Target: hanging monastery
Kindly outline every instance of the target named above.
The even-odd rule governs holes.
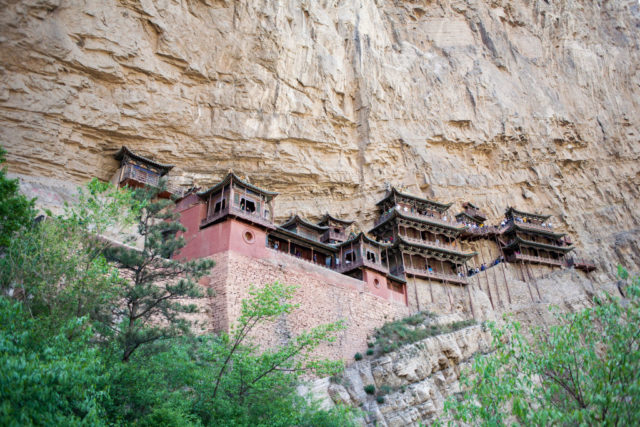
[[[479,207],[468,201],[457,214],[450,211],[452,203],[443,203],[390,188],[376,206],[379,215],[372,228],[366,232],[355,229],[353,221],[326,213],[315,223],[296,215],[279,225],[274,223],[277,193],[258,187],[230,172],[217,184],[207,189],[192,189],[184,193],[179,188],[168,185],[160,197],[176,198],[187,245],[173,258],[184,259],[207,257],[216,260],[216,266],[202,284],[216,292],[205,304],[207,330],[228,330],[240,313],[241,300],[248,296],[250,286],[277,280],[299,286],[295,301],[301,306],[297,311],[256,338],[265,345],[281,342],[296,332],[321,323],[345,319],[348,327],[337,341],[323,349],[324,355],[348,359],[365,347],[368,335],[384,322],[422,310],[466,318],[484,319],[482,296],[486,296],[492,310],[505,309],[518,302],[538,302],[544,299],[536,280],[556,269],[573,268],[587,274],[596,268],[593,264],[575,259],[571,254],[574,248],[569,236],[554,228],[551,216],[527,212],[509,207],[500,223],[492,225]],[[121,164],[111,182],[119,186],[157,186],[173,167],[138,155],[123,146],[114,156]]]

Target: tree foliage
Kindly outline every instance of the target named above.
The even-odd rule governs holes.
[[[6,175],[7,171],[6,168],[0,168],[0,253],[8,244],[14,233],[19,230],[30,225],[35,217],[35,211],[34,207],[35,199],[30,200],[19,193],[19,184],[17,179],[8,179]],[[4,163],[6,151],[0,146],[0,164]]]
[[[188,333],[190,324],[180,316],[194,309],[181,298],[201,296],[196,280],[212,266],[211,261],[186,263],[169,257],[185,244],[176,234],[182,230],[169,202],[153,198],[158,190],[132,193],[93,180],[61,214],[35,224],[31,214],[19,222],[27,225],[10,232],[0,260],[0,425],[137,425],[144,426],[233,425],[316,426],[351,425],[352,412],[342,407],[327,412],[296,392],[301,372],[334,372],[340,365],[311,357],[311,351],[323,342],[331,341],[342,324],[324,325],[303,333],[283,345],[263,351],[251,342],[251,334],[280,316],[289,314],[297,307],[290,302],[294,289],[276,283],[252,291],[250,298],[243,302],[242,316],[232,333],[195,337]],[[116,244],[106,235],[126,235],[130,226],[135,226],[141,237],[138,248]],[[22,204],[22,198],[8,202]]]
[[[461,378],[465,390],[460,396],[448,400],[444,408],[451,419],[471,424],[504,425],[512,422],[525,425],[638,425],[640,421],[640,349],[638,326],[640,322],[640,279],[636,278],[626,289],[628,299],[624,301],[609,295],[594,298],[593,306],[575,313],[554,313],[558,323],[545,329],[537,328],[532,331],[532,339],[523,337],[518,323],[511,321],[501,328],[490,324],[495,351],[490,354],[477,356],[474,360],[472,370]]]
[[[185,298],[199,298],[203,296],[197,281],[211,270],[214,264],[211,259],[203,259],[186,261],[171,259],[172,255],[185,246],[186,242],[182,236],[178,236],[178,232],[187,230],[178,221],[179,214],[174,210],[172,200],[157,198],[163,190],[162,184],[159,188],[147,188],[134,191],[134,199],[139,201],[139,208],[135,215],[138,235],[142,238],[141,248],[130,247],[123,245],[110,246],[107,250],[107,256],[114,261],[120,270],[128,273],[122,294],[123,301],[115,308],[114,320],[119,322],[111,326],[123,349],[122,361],[127,361],[133,352],[142,345],[184,334],[190,330],[191,323],[181,315],[185,313],[192,313],[196,311],[195,305],[182,302]]]

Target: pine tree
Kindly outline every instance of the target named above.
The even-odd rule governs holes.
[[[136,249],[125,245],[108,248],[107,256],[114,261],[128,279],[124,287],[122,304],[115,307],[113,319],[119,320],[118,324],[111,325],[111,330],[115,332],[123,351],[122,360],[128,361],[133,352],[143,345],[189,333],[191,324],[182,314],[196,312],[196,305],[184,303],[185,299],[199,298],[203,296],[197,281],[209,272],[214,264],[212,260],[204,259],[185,261],[170,259],[174,253],[185,246],[185,239],[177,233],[187,230],[177,221],[179,215],[174,209],[175,203],[170,200],[157,198],[164,188],[164,182],[158,187],[151,187],[135,190],[134,198],[143,205],[137,216],[137,230],[142,240],[142,249]]]

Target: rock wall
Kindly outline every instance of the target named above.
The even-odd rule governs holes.
[[[363,351],[372,330],[387,322],[409,315],[408,307],[376,296],[366,289],[366,283],[282,253],[270,250],[270,256],[263,259],[252,258],[232,251],[223,252],[212,256],[216,264],[209,277],[203,281],[203,285],[216,291],[213,297],[197,301],[201,309],[199,314],[194,317],[205,331],[227,330],[241,314],[241,301],[248,298],[251,285],[259,287],[275,281],[288,285],[298,286],[292,302],[300,306],[291,313],[272,322],[261,325],[255,329],[251,339],[264,348],[280,345],[299,333],[315,326],[341,320],[345,322],[346,329],[338,333],[335,342],[321,345],[316,352],[316,356],[351,361],[356,352]]]
[[[414,1],[350,0],[288,1],[258,0],[132,0],[116,1],[4,0],[0,9],[0,143],[8,149],[9,169],[31,183],[46,180],[80,183],[95,175],[107,180],[117,167],[111,155],[123,144],[163,162],[177,164],[174,174],[182,185],[209,185],[232,168],[260,185],[283,193],[276,202],[280,219],[297,210],[311,218],[327,211],[355,219],[365,228],[374,219],[374,204],[388,184],[403,186],[409,191],[445,201],[474,201],[497,219],[507,205],[553,213],[586,254],[597,259],[602,272],[619,262],[637,269],[640,255],[636,242],[640,233],[639,168],[640,17],[637,0],[598,1],[588,0],[476,0]],[[53,200],[66,198],[62,188]]]
[[[407,345],[387,354],[372,356],[365,356],[364,360],[352,363],[340,377],[326,378],[310,383],[307,387],[327,408],[337,403],[345,404],[362,409],[364,413],[363,423],[368,426],[409,426],[428,425],[441,416],[446,399],[452,394],[460,391],[460,374],[471,367],[472,360],[476,353],[491,352],[491,335],[480,324],[453,332],[429,338]],[[480,286],[474,283],[470,287],[476,306],[484,299],[484,310],[476,315],[476,320],[500,320],[498,314],[502,312],[508,313],[522,324],[525,335],[529,326],[547,324],[554,322],[550,307],[554,306],[557,310],[574,311],[587,307],[590,303],[590,295],[602,290],[618,293],[613,283],[597,287],[583,273],[569,269],[555,271],[536,280],[541,297],[533,289],[534,299],[527,289],[530,284],[509,278],[509,287],[513,298],[511,303],[491,310],[488,297]],[[440,314],[434,322],[441,324],[461,319],[461,312]],[[375,386],[376,395],[368,394],[363,390],[368,383]],[[515,270],[512,265],[506,264],[496,268]],[[381,394],[385,396],[383,402],[378,402],[375,396]]]

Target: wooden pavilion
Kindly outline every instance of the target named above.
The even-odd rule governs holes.
[[[565,255],[575,248],[567,237],[565,233],[555,231],[552,225],[548,220],[552,216],[522,211],[509,207],[505,213],[505,224],[502,229],[499,241],[507,262],[522,262],[561,267],[565,265]]]
[[[197,193],[198,196],[206,202],[206,213],[201,222],[201,228],[209,226],[224,220],[229,216],[251,224],[258,225],[267,229],[276,229],[273,222],[274,212],[274,199],[279,193],[262,189],[241,179],[230,171],[222,181],[206,190]]]
[[[347,240],[348,238],[348,232],[350,227],[354,221],[344,220],[334,217],[327,213],[325,213],[318,223],[319,226],[328,227],[328,230],[321,236],[320,240],[325,243],[334,244],[338,244]]]
[[[451,204],[445,204],[400,192],[392,188],[390,192],[378,205],[381,209],[381,216],[370,232],[380,241],[394,245],[389,256],[390,271],[397,276],[405,275],[458,284],[467,284],[465,263],[477,253],[473,252],[463,252],[456,239],[464,229],[464,225],[458,223],[447,211]]]
[[[335,267],[334,258],[337,251],[336,247],[327,243],[321,241],[321,239],[329,230],[329,226],[321,226],[313,223],[303,218],[296,214],[291,217],[284,223],[269,233],[267,243],[269,247],[316,264],[330,268]]]
[[[175,165],[163,164],[135,153],[125,146],[123,146],[114,154],[114,158],[120,162],[120,166],[110,181],[118,187],[140,188],[146,186],[158,187],[162,178],[164,178]],[[177,187],[172,186],[166,181],[165,190],[158,196],[164,198],[177,197],[181,196],[181,190]]]

